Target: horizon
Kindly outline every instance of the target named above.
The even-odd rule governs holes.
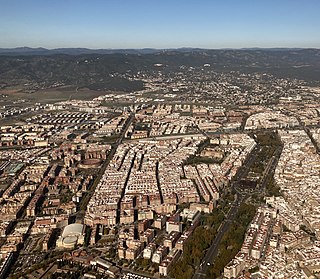
[[[248,50],[278,50],[276,49],[283,50],[289,49],[306,50],[310,49],[319,50],[320,48],[320,47],[284,47],[280,46],[270,47],[243,47],[239,48],[235,47],[231,48],[212,48],[190,47],[176,47],[160,48],[152,47],[130,48],[94,48],[80,47],[82,46],[76,47],[78,46],[72,47],[62,47],[50,48],[39,46],[32,47],[28,46],[19,46],[15,47],[0,47],[1,50],[5,49],[12,50],[22,49],[39,50],[39,49],[51,51],[55,50],[64,49],[80,49],[97,51],[100,50],[155,50],[189,50],[187,49],[194,50]]]
[[[141,49],[145,48],[160,49],[195,48],[208,49],[278,48],[320,48],[320,39],[317,35],[320,28],[320,19],[317,14],[320,9],[320,2],[316,0],[311,0],[306,3],[298,0],[266,1],[258,1],[248,0],[240,1],[232,0],[223,2],[204,0],[198,2],[187,0],[182,4],[167,0],[158,3],[145,0],[133,1],[126,0],[120,1],[113,0],[107,1],[96,0],[88,2],[84,0],[48,1],[32,0],[28,1],[14,0],[2,0],[2,7],[0,13],[0,35],[3,39],[0,44],[0,48],[15,48],[23,46],[34,48],[40,46],[47,49],[66,48],[74,48],[103,49]]]

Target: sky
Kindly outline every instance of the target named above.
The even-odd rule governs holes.
[[[70,47],[99,48],[168,48],[193,47],[204,48],[291,47],[320,48],[320,0],[0,0],[0,48],[9,48],[26,46],[31,47],[60,48]]]

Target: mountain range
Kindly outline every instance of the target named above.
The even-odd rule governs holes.
[[[114,53],[123,54],[152,54],[162,52],[174,51],[181,52],[197,52],[215,50],[213,49],[189,48],[181,48],[159,49],[152,48],[132,49],[100,49],[78,48],[61,48],[49,49],[41,47],[36,48],[24,47],[18,47],[16,48],[0,48],[0,55],[46,55],[63,54],[72,55],[95,54],[116,54]],[[219,50],[257,50],[280,51],[293,51],[302,50],[302,48],[253,48],[233,49],[227,48],[229,49],[216,49]]]
[[[44,88],[58,84],[69,86],[80,86],[100,90],[108,89],[129,91],[143,89],[143,81],[133,81],[127,77],[129,72],[131,76],[141,72],[155,72],[162,71],[168,73],[180,72],[191,67],[196,67],[200,69],[205,65],[210,65],[210,70],[218,72],[228,72],[237,71],[245,73],[268,73],[280,78],[294,78],[307,81],[311,85],[320,86],[320,49],[262,49],[258,48],[248,49],[196,49],[192,48],[170,49],[118,49],[114,50],[106,49],[94,50],[82,48],[70,48],[49,50],[44,48],[24,48],[0,49],[0,89],[6,89],[31,83],[31,88]],[[164,65],[160,69],[157,65]],[[117,79],[114,74],[118,72]]]

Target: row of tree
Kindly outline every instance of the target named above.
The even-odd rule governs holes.
[[[224,215],[222,211],[223,207],[219,208],[215,208],[211,214],[203,215],[201,221],[201,225],[195,229],[192,235],[186,244],[184,248],[183,255],[179,261],[175,264],[170,274],[172,278],[181,278],[185,279],[192,278],[196,267],[199,266],[200,263],[205,254],[206,250],[210,247],[216,235],[218,228],[224,219]]]
[[[235,256],[240,250],[242,245],[247,228],[250,223],[255,215],[256,209],[254,205],[250,204],[243,203],[240,207],[234,222],[232,224],[228,231],[226,232],[221,241],[219,247],[219,253],[214,262],[214,263],[208,271],[207,278],[218,278],[222,273],[224,268]]]

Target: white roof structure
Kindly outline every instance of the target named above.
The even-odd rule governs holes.
[[[57,241],[57,245],[58,247],[71,248],[78,244],[83,244],[84,238],[84,225],[80,224],[70,224],[65,227],[62,233],[62,234]]]
[[[74,223],[76,224],[71,224],[66,226],[63,231],[62,236],[62,237],[75,236],[82,235],[84,226],[82,224],[78,224]]]

